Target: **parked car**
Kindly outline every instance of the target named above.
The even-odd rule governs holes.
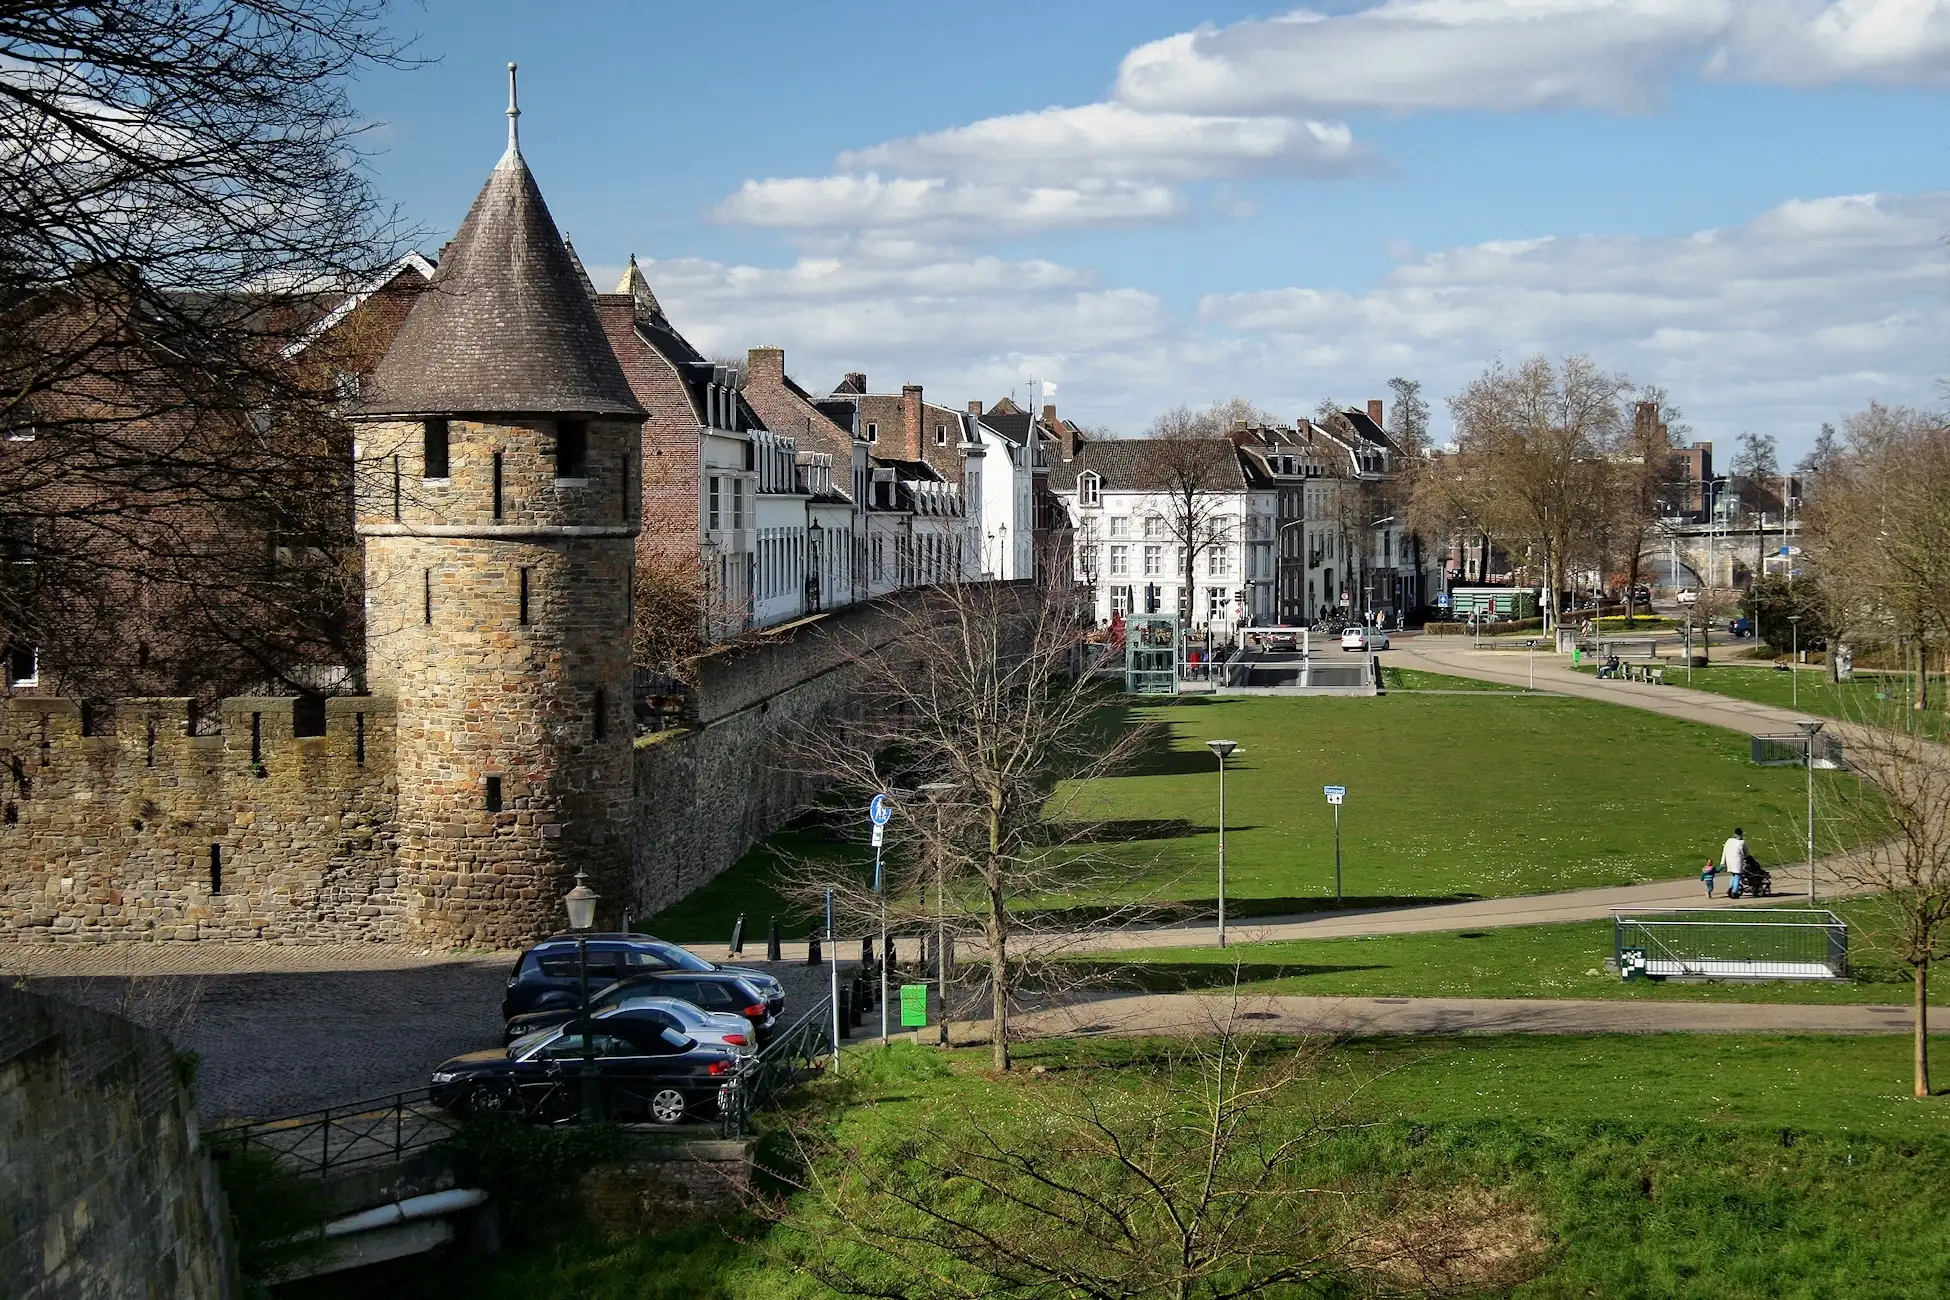
[[[740,1057],[754,1054],[758,1048],[757,1033],[751,1021],[739,1011],[706,1011],[690,1001],[663,995],[658,984],[623,981],[603,991],[611,996],[601,1001],[592,993],[592,1009],[598,1015],[626,1012],[639,1017],[654,1019],[706,1045],[721,1044]],[[533,1032],[562,1025],[579,1013],[574,1011],[531,1013],[508,1022],[504,1029],[503,1044],[511,1043]]]
[[[1358,626],[1349,626],[1341,633],[1341,648],[1345,651],[1387,650],[1391,647],[1386,632]]]
[[[763,1042],[777,1025],[777,1017],[762,993],[744,976],[726,968],[712,971],[653,971],[628,977],[591,990],[590,1010],[618,1007],[629,998],[668,998],[687,1003],[706,1013],[734,1015],[745,1021],[757,1041]],[[504,1030],[504,1042],[535,1031],[565,1024],[580,1014],[579,999],[572,996],[566,1004],[554,1003],[546,1008],[509,1017]]]
[[[1632,602],[1639,606],[1649,606],[1652,601],[1652,592],[1649,585],[1641,584],[1631,588],[1630,595]]]
[[[1697,603],[1700,598],[1700,592],[1695,588],[1683,588],[1677,592],[1675,598],[1679,603],[1689,605]]]
[[[1737,638],[1751,637],[1754,632],[1752,620],[1744,616],[1729,619],[1727,626],[1728,633]]]
[[[772,1016],[783,1012],[785,997],[783,986],[772,976],[753,968],[720,966],[673,943],[637,934],[602,933],[586,936],[590,989],[635,976],[667,971],[703,974],[725,972],[743,979],[761,994]],[[507,982],[502,1011],[504,1021],[537,1010],[570,1010],[579,1003],[581,980],[577,940],[572,936],[554,936],[535,945],[523,954]]]
[[[734,1074],[738,1062],[730,1048],[704,1044],[654,1019],[613,1016],[594,1022],[588,1047],[601,1084],[605,1114],[617,1119],[644,1119],[671,1125],[692,1114],[717,1114],[720,1087]],[[580,1023],[526,1036],[505,1047],[463,1054],[440,1064],[430,1078],[430,1100],[460,1117],[500,1111],[547,1123],[578,1114],[582,1105],[583,1036]]]

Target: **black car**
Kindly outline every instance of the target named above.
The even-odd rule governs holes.
[[[613,982],[658,972],[727,973],[742,979],[762,996],[770,1015],[777,1016],[784,1008],[784,987],[769,974],[749,968],[719,966],[677,945],[643,935],[604,933],[586,936],[589,987],[592,992]],[[579,1004],[581,980],[577,938],[570,936],[556,936],[535,945],[523,954],[507,982],[502,1011],[505,1020],[540,1010],[572,1010]]]
[[[727,967],[706,971],[666,970],[634,975],[591,990],[590,1007],[592,1013],[611,1007],[632,996],[657,996],[675,998],[708,1012],[738,1014],[750,1022],[756,1038],[763,1042],[777,1025],[777,1016],[762,992],[744,975]],[[504,1041],[511,1042],[527,1034],[564,1024],[580,1015],[579,1002],[573,998],[565,1005],[553,1005],[509,1018],[504,1029]]]
[[[736,1058],[724,1048],[702,1045],[654,1018],[621,1015],[594,1019],[591,1045],[606,1117],[623,1120],[643,1119],[672,1125],[691,1115],[716,1116],[721,1089],[736,1070]],[[430,1100],[457,1116],[503,1112],[546,1123],[578,1115],[583,1104],[584,1024],[579,1022],[521,1038],[505,1048],[466,1053],[441,1064],[430,1077]]]

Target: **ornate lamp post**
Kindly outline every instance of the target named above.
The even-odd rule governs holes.
[[[807,572],[804,583],[804,597],[805,613],[812,614],[821,612],[822,584],[822,572],[824,527],[815,520],[808,525]]]
[[[1217,757],[1219,769],[1218,893],[1218,946],[1223,949],[1226,945],[1225,893],[1225,805],[1224,782],[1226,758],[1237,749],[1237,742],[1230,740],[1212,740],[1207,742],[1208,746]]]
[[[577,871],[575,885],[564,898],[570,928],[576,932],[579,968],[582,1057],[582,1117],[585,1122],[598,1122],[601,1117],[601,1100],[595,1070],[592,1028],[589,1018],[589,994],[586,937],[594,923],[595,909],[599,896],[587,886],[585,872]]]

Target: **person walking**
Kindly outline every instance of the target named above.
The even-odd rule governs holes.
[[[1743,830],[1737,826],[1723,845],[1721,862],[1729,877],[1729,883],[1726,896],[1729,900],[1741,897],[1741,879],[1747,860],[1746,843]]]
[[[1703,867],[1700,878],[1704,886],[1706,896],[1709,900],[1713,897],[1717,868],[1716,863],[1709,859]]]

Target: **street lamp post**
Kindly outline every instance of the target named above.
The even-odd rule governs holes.
[[[1812,755],[1815,735],[1823,729],[1823,722],[1813,719],[1798,720],[1797,725],[1804,733],[1807,800],[1807,844],[1808,896],[1811,903],[1816,899],[1815,867],[1815,810],[1812,777]]]
[[[941,846],[942,830],[941,805],[944,799],[955,791],[955,784],[947,782],[925,783],[919,788],[935,809],[935,868],[937,903],[936,967],[937,999],[939,1012],[937,1042],[943,1049],[949,1045],[947,983],[951,958],[949,954],[945,916],[945,890],[946,856]]]
[[[1798,624],[1801,616],[1796,613],[1788,616],[1791,627],[1791,656],[1790,660],[1791,682],[1791,707],[1798,708]]]
[[[599,896],[587,886],[585,872],[577,871],[575,885],[564,898],[570,928],[576,932],[579,974],[582,1061],[581,1069],[582,1119],[586,1122],[598,1122],[601,1117],[601,1100],[595,1070],[592,1028],[589,1017],[589,994],[586,937],[594,922],[595,907]]]
[[[1226,945],[1225,888],[1225,773],[1227,757],[1237,749],[1237,742],[1230,740],[1212,740],[1207,742],[1208,746],[1218,759],[1219,777],[1218,886],[1218,946],[1223,949]]]

